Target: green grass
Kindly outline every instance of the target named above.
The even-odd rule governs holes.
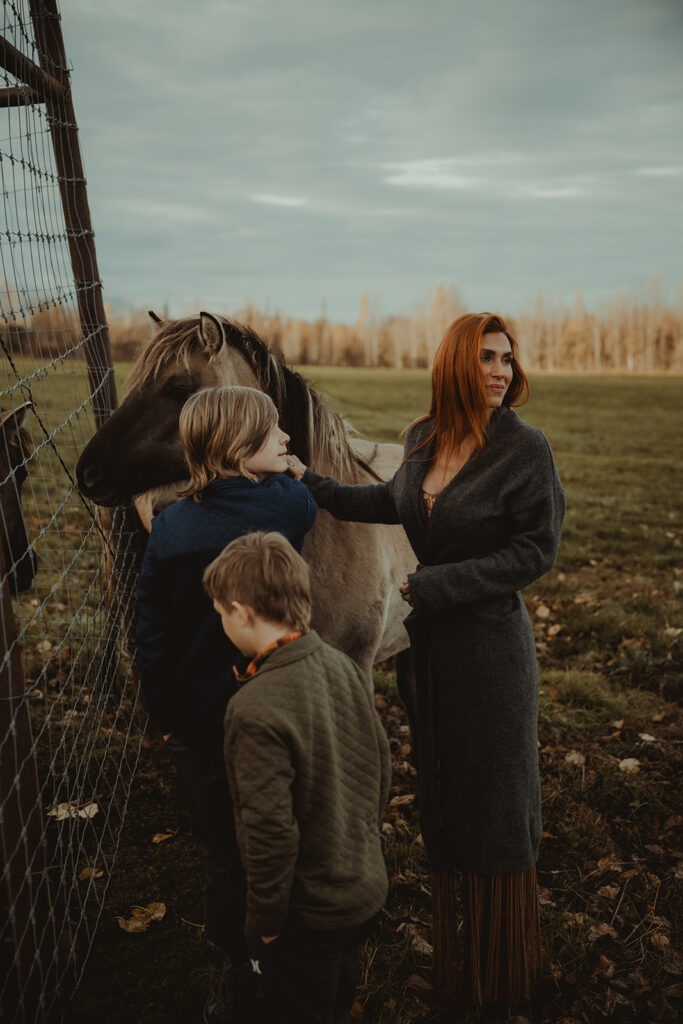
[[[539,731],[546,836],[539,865],[543,924],[550,973],[533,1004],[519,1010],[529,1021],[600,1020],[608,1009],[614,1021],[666,1020],[681,964],[673,956],[680,913],[677,885],[681,856],[674,839],[683,814],[675,782],[682,730],[674,701],[680,692],[683,569],[680,506],[683,435],[683,379],[679,377],[541,376],[532,378],[532,400],[519,412],[549,437],[567,493],[568,513],[557,567],[525,592],[537,639],[541,672]],[[119,1024],[123,1005],[127,1020],[141,1024],[198,1019],[206,979],[198,934],[198,856],[166,757],[147,752],[136,781],[91,960],[72,1011],[73,1024]],[[387,813],[386,850],[392,885],[385,915],[366,952],[359,1002],[368,1024],[404,1024],[411,1020],[438,1021],[405,987],[411,974],[428,975],[429,959],[415,949],[409,926],[430,933],[429,876],[413,804]],[[401,428],[428,408],[430,379],[425,371],[305,369],[364,437],[398,442]],[[43,634],[54,643],[63,638],[76,607],[96,603],[83,588],[100,554],[94,541],[67,600],[49,596],[55,567],[88,518],[72,495],[57,529],[41,536],[48,562],[36,585],[45,612]],[[406,750],[405,722],[389,665],[376,679],[385,704],[380,711],[393,742],[395,793],[414,793],[416,783]],[[168,916],[141,936],[121,932],[114,918],[152,900],[164,900]],[[61,384],[57,374],[41,386],[44,405],[55,419],[75,394],[84,394],[85,376]],[[35,515],[65,492],[64,475],[45,448],[39,453],[43,474]],[[74,442],[60,444],[71,466],[91,428],[86,415]],[[154,847],[152,834],[180,825],[175,839]],[[629,757],[640,761],[638,774],[626,774],[618,764]],[[40,671],[35,644],[28,656],[31,672]],[[572,751],[584,755],[582,766],[565,760]],[[33,612],[29,594],[20,609],[24,617]],[[609,925],[616,934],[598,935],[599,924]]]
[[[79,936],[72,961],[67,938],[59,945],[57,958],[67,978],[80,970],[107,889],[141,736],[135,696],[125,690],[131,663],[126,653],[104,643],[108,615],[106,579],[102,571],[103,541],[72,482],[77,457],[94,430],[85,364],[69,358],[46,366],[41,360],[17,359],[17,368],[27,385],[23,390],[7,362],[2,360],[3,407],[17,406],[32,397],[34,405],[24,420],[32,440],[22,498],[26,526],[38,559],[39,571],[30,588],[13,602],[40,787],[40,802],[44,813],[62,803],[77,808],[95,801],[98,813],[92,819],[44,817],[52,905],[56,909],[57,930]],[[2,746],[3,767],[13,769],[29,757],[11,739]],[[98,879],[78,880],[76,876],[87,866],[100,872]],[[14,848],[7,824],[7,848]]]

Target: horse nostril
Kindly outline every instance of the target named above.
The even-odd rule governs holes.
[[[92,488],[98,485],[103,480],[103,474],[100,468],[93,465],[89,465],[84,468],[82,472],[82,483],[88,488]]]

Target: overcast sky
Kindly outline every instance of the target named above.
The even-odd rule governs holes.
[[[332,319],[353,321],[365,290],[379,315],[409,310],[441,281],[456,286],[470,308],[515,312],[540,291],[569,301],[579,287],[590,304],[659,272],[671,295],[683,279],[683,2],[677,0],[197,0],[60,0],[106,299],[181,311],[198,307],[230,312],[251,300],[287,314],[314,318],[324,305]]]

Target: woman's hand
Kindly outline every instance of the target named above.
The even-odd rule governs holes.
[[[411,596],[408,581],[405,579],[399,589],[400,593],[402,599],[408,603],[412,607],[414,607],[414,603]]]
[[[288,467],[287,472],[295,479],[300,481],[302,478],[307,468],[296,455],[289,453],[288,452],[286,460],[287,466]]]

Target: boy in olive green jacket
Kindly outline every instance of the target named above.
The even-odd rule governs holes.
[[[385,901],[388,884],[378,831],[390,784],[390,749],[361,670],[350,658],[322,641],[309,627],[311,611],[308,566],[281,534],[254,533],[234,540],[206,570],[203,582],[229,638],[252,661],[238,681],[241,687],[228,704],[225,720],[225,756],[234,805],[237,837],[247,877],[247,935],[254,973],[262,976],[268,1022],[348,1021],[358,977],[361,946],[372,921]]]

